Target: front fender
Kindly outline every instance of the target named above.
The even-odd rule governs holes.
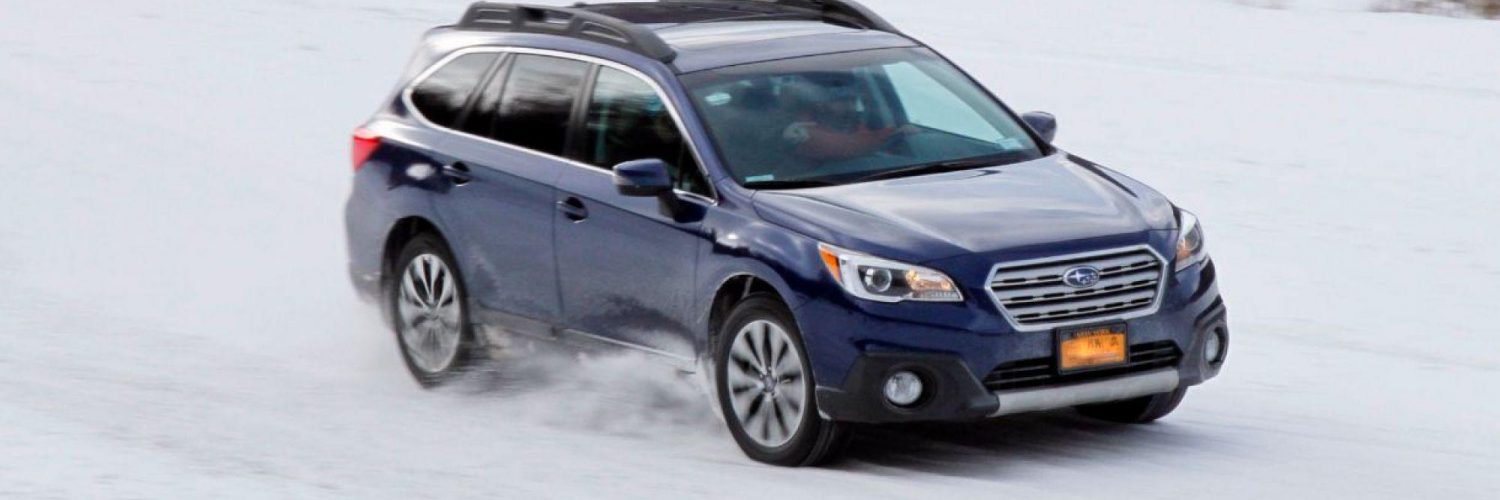
[[[795,311],[820,294],[839,291],[823,268],[818,255],[817,241],[784,228],[723,210],[712,210],[705,221],[708,237],[703,246],[699,261],[698,283],[699,313],[695,321],[695,331],[702,332],[701,345],[706,345],[714,298],[723,286],[736,277],[751,276],[771,285],[791,310]]]

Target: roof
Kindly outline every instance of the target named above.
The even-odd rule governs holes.
[[[854,27],[891,32],[897,32],[896,28],[872,11],[852,0],[661,0],[657,2],[633,2],[590,4],[578,3],[574,9],[598,13],[635,24],[664,25],[710,22],[769,20],[800,20],[836,23]]]
[[[725,66],[834,52],[919,45],[869,10],[851,0],[662,0],[658,2],[579,4],[569,8],[482,2],[472,5],[456,29],[461,30],[554,35],[622,48],[669,64],[679,74]]]

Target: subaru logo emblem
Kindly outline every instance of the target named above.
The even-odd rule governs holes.
[[[1064,284],[1076,288],[1088,288],[1097,284],[1100,278],[1100,272],[1097,268],[1090,266],[1078,266],[1067,269],[1062,276]]]

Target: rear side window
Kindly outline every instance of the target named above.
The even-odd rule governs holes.
[[[449,62],[432,74],[413,89],[411,96],[411,100],[417,111],[430,122],[445,127],[453,127],[474,90],[498,56],[496,53],[477,53],[461,56]]]
[[[572,110],[590,65],[584,62],[553,57],[526,54],[515,56],[507,75],[495,117],[491,136],[499,141],[558,156],[563,156]]]
[[[662,97],[644,81],[618,70],[606,67],[600,69],[587,113],[584,137],[580,152],[585,162],[608,169],[622,162],[643,159],[660,159],[668,164],[677,189],[707,195],[706,184],[696,163]]]

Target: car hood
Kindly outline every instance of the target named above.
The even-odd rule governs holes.
[[[968,253],[987,253],[1069,242],[1125,236],[1146,237],[1145,231],[1171,229],[1176,226],[1171,203],[1158,193],[1137,181],[1077,157],[1061,153],[1035,160],[1010,165],[814,189],[757,192],[753,203],[763,219],[831,244],[884,257],[920,263]]]

